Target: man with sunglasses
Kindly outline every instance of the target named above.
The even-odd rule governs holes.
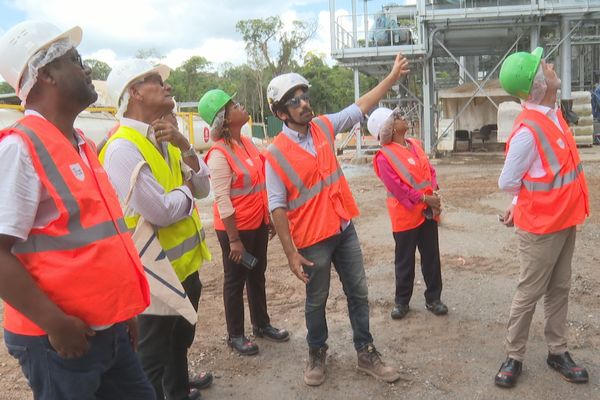
[[[325,365],[328,330],[325,315],[326,302],[329,293],[331,266],[332,262],[342,282],[347,299],[354,344],[358,357],[358,369],[386,382],[395,382],[401,377],[394,368],[385,365],[374,346],[369,327],[368,291],[361,250],[352,220],[359,212],[335,154],[335,134],[349,129],[363,119],[363,115],[373,109],[399,78],[409,72],[407,59],[398,53],[391,71],[377,86],[339,113],[315,117],[311,108],[308,95],[309,83],[305,78],[293,72],[274,77],[267,87],[267,97],[272,113],[284,122],[282,130],[267,151],[266,181],[270,211],[291,270],[306,286],[305,318],[308,332],[309,360],[304,373],[304,382],[311,386],[321,385],[325,380]]]
[[[174,103],[170,85],[165,82],[171,70],[165,65],[155,65],[146,60],[135,59],[120,63],[112,69],[107,80],[108,93],[119,109],[120,125],[100,153],[100,158],[120,198],[124,200],[130,188],[131,174],[140,162],[146,161],[133,188],[125,219],[128,227],[134,230],[141,216],[156,228],[158,240],[193,306],[197,310],[202,287],[198,271],[202,264],[211,258],[194,198],[205,198],[210,190],[207,166],[197,155],[187,139],[178,130],[172,119]],[[210,385],[213,376],[205,373],[193,379],[189,378],[187,354],[195,335],[195,327],[182,316],[155,306],[154,299],[151,308],[138,318],[140,331],[139,354],[142,366],[154,387],[158,399],[179,400],[201,398],[198,389]]]
[[[149,289],[137,251],[125,226],[117,197],[97,158],[94,146],[73,125],[77,115],[97,99],[89,68],[83,66],[76,48],[82,37],[81,27],[62,32],[52,24],[36,21],[25,21],[13,27],[0,38],[0,74],[13,87],[25,106],[25,116],[12,126],[0,131],[0,165],[3,175],[0,185],[0,296],[4,301],[4,339],[10,354],[18,360],[36,399],[44,400],[65,399],[144,400],[155,399],[154,392],[134,352],[137,338],[136,316],[149,305]]]

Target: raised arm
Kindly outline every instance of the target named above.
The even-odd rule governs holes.
[[[400,53],[398,53],[391,71],[377,86],[359,98],[356,102],[363,114],[365,114],[375,107],[379,102],[397,81],[401,77],[409,73],[408,64],[408,60]]]

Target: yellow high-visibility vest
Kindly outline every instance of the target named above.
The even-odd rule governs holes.
[[[203,262],[211,260],[211,254],[205,242],[205,235],[196,205],[195,205],[192,215],[166,227],[157,227],[157,233],[158,239],[166,255],[174,269],[179,280],[183,282],[186,278],[199,269]],[[132,128],[121,125],[118,130],[110,137],[99,156],[100,161],[103,165],[106,150],[113,141],[119,138],[126,139],[136,146],[149,166],[154,177],[167,193],[183,185],[183,179],[180,163],[182,159],[181,150],[168,143],[168,151],[169,165],[154,145],[144,135]],[[139,219],[139,214],[125,215],[125,221],[129,229],[134,230]]]

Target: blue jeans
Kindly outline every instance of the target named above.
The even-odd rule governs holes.
[[[354,349],[359,350],[373,342],[369,327],[369,311],[367,282],[364,268],[362,254],[354,225],[351,223],[345,230],[327,239],[306,248],[298,249],[301,255],[315,264],[311,267],[304,267],[304,271],[309,275],[309,281],[306,287],[305,317],[308,333],[306,338],[310,349],[320,348],[325,345],[328,337],[328,329],[326,319],[326,304],[329,292],[331,273],[331,264],[333,263],[342,284],[347,299],[349,316],[353,332]]]
[[[20,335],[4,330],[4,336],[6,345],[10,354],[18,360],[32,390],[36,400],[155,400],[154,390],[150,384],[131,346],[125,324],[119,323],[106,330],[96,332],[95,336],[89,338],[90,349],[84,356],[74,359],[62,359],[51,346],[47,336],[32,336]]]

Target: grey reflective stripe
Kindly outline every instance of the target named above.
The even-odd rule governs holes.
[[[413,189],[418,190],[423,189],[431,185],[431,183],[428,179],[420,183],[416,182],[406,167],[390,149],[384,146],[380,149],[389,157],[396,168],[400,171],[405,182],[409,183]]]
[[[525,119],[521,122],[531,127],[535,131],[540,142],[546,158],[550,166],[553,175],[557,175],[561,167],[557,157],[552,147],[543,131],[539,125],[534,121]]]
[[[387,192],[387,197],[390,198],[395,198],[395,197],[392,192],[387,191],[386,194]]]
[[[265,184],[261,183],[257,184],[257,185],[246,188],[231,188],[230,190],[230,194],[232,197],[235,196],[240,196],[244,195],[260,193],[262,191],[266,190],[266,188]]]
[[[288,211],[294,210],[302,206],[307,202],[318,195],[324,188],[331,185],[339,180],[343,175],[343,171],[339,168],[330,175],[319,181],[309,189],[303,186],[303,188],[300,192],[300,195],[295,199],[288,202]]]
[[[299,176],[288,161],[283,155],[280,151],[275,145],[271,144],[268,150],[275,158],[285,174],[292,184],[300,193],[303,190],[307,190],[305,187],[303,182]]]
[[[68,224],[69,231],[79,230],[83,229],[80,222],[80,208],[75,198],[72,194],[58,168],[54,162],[48,151],[37,135],[29,128],[21,124],[16,124],[15,128],[25,133],[29,138],[33,144],[39,159],[48,178],[52,183],[68,212],[69,217]]]
[[[246,166],[238,156],[232,150],[229,146],[226,146],[221,143],[217,143],[218,147],[227,152],[234,161],[240,170],[242,170],[243,188],[230,188],[230,196],[241,196],[251,194],[258,193],[266,189],[265,185],[260,183],[253,186],[250,177],[250,173]]]
[[[30,128],[18,123],[13,126],[26,134],[33,144],[34,148],[46,174],[64,205],[68,213],[68,219],[67,226],[69,233],[59,236],[54,236],[42,234],[31,234],[25,242],[15,244],[12,249],[14,254],[22,254],[56,250],[72,250],[115,235],[119,233],[115,224],[111,219],[86,228],[81,225],[79,205],[71,192],[48,151],[37,135]],[[124,233],[127,229],[123,220],[119,220],[117,223]]]
[[[124,233],[129,231],[129,229],[124,219],[125,218],[119,218],[117,221],[117,226],[119,230],[119,232]]]
[[[60,236],[54,236],[38,234],[36,235],[30,235],[26,241],[22,243],[18,243],[13,246],[12,251],[15,254],[37,253],[38,252],[58,250],[70,250],[77,249],[103,239],[117,235],[118,233],[112,221],[106,221],[96,225]]]
[[[571,183],[577,179],[577,178],[583,170],[582,164],[580,163],[575,170],[573,170],[564,175],[556,174],[552,182],[539,182],[535,181],[523,180],[523,184],[528,191],[549,191],[560,188]]]
[[[285,174],[295,188],[298,190],[299,194],[298,198],[288,201],[288,211],[296,209],[305,204],[309,200],[313,198],[320,193],[322,189],[338,181],[343,175],[341,168],[337,165],[337,170],[330,175],[319,181],[314,185],[310,189],[306,187],[301,179],[286,158],[281,153],[275,145],[269,145],[269,151],[275,158]]]
[[[334,133],[330,131],[326,123],[321,119],[317,117],[312,119],[312,121],[318,125],[321,129],[326,138],[335,154],[335,145],[333,141]]]
[[[166,254],[169,260],[173,262],[181,257],[186,253],[192,250],[197,246],[203,241],[205,240],[205,233],[202,227],[200,234],[196,233],[192,236],[186,239],[178,245],[172,248],[164,251]]]

